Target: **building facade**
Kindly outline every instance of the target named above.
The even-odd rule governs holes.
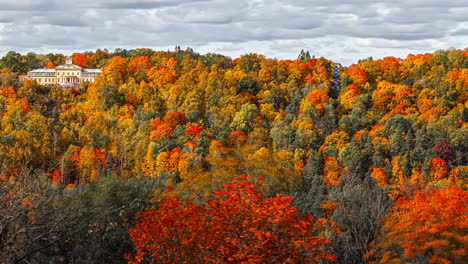
[[[33,80],[42,85],[55,85],[63,87],[75,87],[80,85],[85,82],[93,82],[98,75],[103,72],[99,69],[84,69],[78,66],[73,64],[71,59],[67,59],[65,64],[58,66],[54,69],[36,69],[28,72],[28,79]]]

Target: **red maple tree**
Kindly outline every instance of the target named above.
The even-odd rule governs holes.
[[[183,200],[179,198],[167,198],[159,204],[161,208],[138,213],[139,220],[134,228],[130,230],[130,236],[138,251],[134,256],[126,255],[131,263],[146,263],[146,261],[158,263],[311,263],[321,263],[335,260],[334,256],[326,251],[326,245],[330,243],[327,239],[314,236],[311,232],[314,221],[310,216],[300,217],[295,207],[291,207],[292,197],[279,194],[272,198],[263,198],[256,185],[246,180],[245,175],[226,184],[213,193],[214,199],[206,199],[200,206],[191,200]]]

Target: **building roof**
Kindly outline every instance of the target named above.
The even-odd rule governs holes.
[[[28,76],[55,76],[55,69],[36,69],[28,72]]]
[[[102,73],[102,70],[100,69],[83,69],[83,73]]]
[[[82,72],[83,77],[94,77],[102,73],[103,72],[99,69],[83,69]]]
[[[72,64],[64,64],[59,66],[58,66],[54,69],[63,70],[68,69],[72,69],[77,70],[82,69],[82,68],[76,65]]]
[[[37,69],[29,71],[30,73],[39,72],[55,72],[55,69]]]

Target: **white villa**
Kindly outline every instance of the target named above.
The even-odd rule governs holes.
[[[93,82],[98,75],[103,72],[99,69],[84,69],[78,66],[73,64],[71,59],[67,59],[65,64],[58,66],[54,69],[37,69],[27,72],[28,79],[33,80],[42,85],[56,85],[64,87],[75,87],[80,85],[85,82]]]

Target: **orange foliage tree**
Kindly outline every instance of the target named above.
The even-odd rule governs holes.
[[[368,80],[365,72],[359,66],[355,65],[351,65],[351,66],[347,68],[347,73],[353,82],[355,84],[358,86],[363,86]]]
[[[381,69],[383,73],[383,79],[388,81],[391,82],[399,82],[402,77],[403,73],[400,70],[400,61],[398,58],[392,57],[385,57],[385,58],[381,60]]]
[[[158,118],[151,124],[152,129],[150,132],[150,139],[153,140],[158,140],[166,136],[172,135],[174,127],[173,127],[169,124],[162,121],[160,120],[162,119]]]
[[[323,104],[327,103],[331,100],[326,91],[319,88],[313,88],[307,95],[304,102],[301,106],[301,111],[306,109],[310,107],[312,105],[323,114],[324,110],[324,106]]]
[[[324,179],[326,183],[326,185],[336,185],[341,181],[341,177],[342,169],[338,162],[335,158],[331,157],[325,157],[324,160]]]
[[[50,61],[48,62],[47,63],[45,67],[47,69],[54,69],[55,67],[54,63]]]
[[[75,53],[72,55],[73,63],[74,64],[83,68],[85,68],[89,67],[89,62],[87,56],[82,53]]]
[[[350,84],[352,85],[349,85],[341,96],[340,99],[340,103],[347,109],[352,109],[358,100],[358,95],[362,94],[362,91],[354,84]]]
[[[129,73],[133,73],[137,81],[139,81],[146,80],[147,74],[147,72],[151,66],[151,62],[149,57],[147,56],[143,56],[135,58],[134,58],[129,62],[128,67],[128,71]]]
[[[140,56],[142,57],[133,58],[128,65],[128,72],[134,73],[138,71],[139,70],[143,70],[145,71],[150,68],[151,64],[150,63],[150,58],[147,56]]]
[[[116,56],[109,60],[109,61],[107,66],[103,69],[103,73],[107,81],[114,84],[119,84],[123,82],[125,78],[124,78],[127,71],[126,68],[127,68],[127,64],[125,59],[119,56]]]
[[[450,169],[448,166],[446,161],[440,158],[436,158],[432,160],[430,166],[430,175],[433,180],[438,181],[436,180],[441,180],[447,178],[448,173]]]
[[[135,256],[127,255],[131,263],[146,263],[146,261],[161,263],[310,263],[324,263],[324,261],[334,261],[335,257],[326,251],[327,239],[314,236],[311,232],[313,222],[311,217],[300,217],[295,208],[291,206],[292,197],[279,194],[275,197],[266,199],[256,190],[259,186],[245,180],[247,176],[244,175],[227,184],[213,193],[214,199],[206,199],[204,203],[200,205],[191,200],[184,201],[179,198],[166,198],[160,205],[160,209],[142,212],[138,213],[139,220],[134,228],[130,230],[130,236],[136,247],[137,251]]]
[[[416,191],[411,199],[404,197],[399,199],[394,205],[389,216],[385,220],[381,230],[375,242],[371,245],[372,249],[366,257],[373,263],[465,263],[468,258],[467,244],[468,238],[468,207],[466,202],[468,198],[468,192],[456,186],[450,186],[443,188],[433,188],[427,191]]]
[[[174,82],[177,75],[176,74],[175,69],[177,65],[177,61],[173,58],[172,57],[168,59],[166,58],[162,58],[161,66],[157,67],[157,66],[153,67],[148,70],[148,75],[150,80],[157,84],[160,89],[163,88],[167,84],[172,83]]]
[[[468,87],[468,69],[461,69],[455,68],[455,69],[451,71],[446,74],[446,78],[448,81],[456,86],[456,88],[462,90],[464,86],[464,88]]]
[[[373,168],[373,169],[370,175],[378,182],[377,185],[383,187],[387,185],[388,183],[388,178],[385,168]]]
[[[176,111],[171,113],[167,113],[163,119],[163,121],[159,118],[154,121],[151,126],[153,128],[150,132],[150,140],[158,140],[165,136],[169,136],[172,135],[174,128],[179,125],[184,125],[188,122],[184,111]]]
[[[317,88],[313,88],[307,95],[307,102],[311,103],[309,104],[314,104],[327,103],[330,99],[327,92],[324,90]]]
[[[396,113],[391,116],[399,114],[403,114],[406,112],[407,108],[411,108],[413,104],[412,103],[413,95],[411,91],[407,85],[403,85],[391,83],[386,81],[382,81],[378,83],[377,88],[372,94],[373,108],[378,111],[389,114],[394,112],[395,108],[400,108],[402,113]]]

